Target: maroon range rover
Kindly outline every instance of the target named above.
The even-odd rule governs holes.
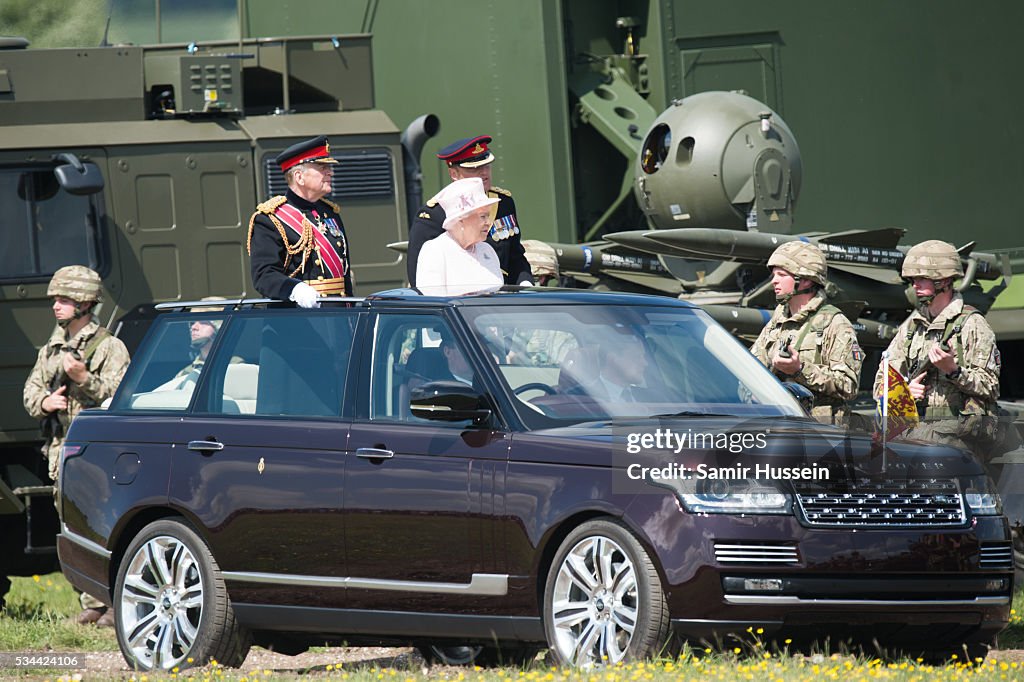
[[[932,652],[985,646],[1008,622],[1013,574],[1009,528],[983,469],[960,451],[910,442],[881,447],[870,439],[810,421],[795,397],[699,308],[667,298],[545,290],[506,291],[451,299],[423,297],[404,290],[302,310],[265,301],[181,304],[159,315],[108,409],[85,412],[71,427],[62,462],[60,560],[69,581],[113,606],[118,642],[129,665],[144,670],[242,662],[253,643],[292,653],[324,643],[409,642],[434,657],[514,660],[547,646],[558,662],[583,666],[659,654],[671,640],[720,638],[755,627],[780,637],[831,637],[832,646],[848,638]]]

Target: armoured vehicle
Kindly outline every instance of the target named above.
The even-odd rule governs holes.
[[[862,238],[852,234],[830,239],[831,245],[891,249],[931,238],[947,239],[971,253],[986,252],[1000,269],[1003,254],[1018,268],[1024,264],[1023,242],[1011,228],[1018,219],[1011,200],[1024,177],[1013,155],[993,153],[1011,140],[1022,96],[1004,89],[1022,59],[1012,48],[1024,7],[1006,0],[998,2],[999,21],[973,21],[951,0],[893,3],[871,0],[823,10],[803,3],[772,5],[745,0],[723,4],[705,0],[531,0],[483,4],[457,0],[312,0],[297,7],[272,0],[214,0],[202,4],[209,21],[188,21],[189,10],[158,3],[129,15],[124,3],[114,3],[110,34],[117,41],[194,40],[198,31],[220,30],[222,37],[300,35],[326,30],[373,33],[374,85],[378,105],[401,125],[428,109],[440,118],[445,133],[424,147],[427,158],[447,141],[481,133],[494,135],[494,182],[514,191],[525,237],[568,245],[661,224],[658,213],[671,217],[672,193],[646,207],[634,198],[641,148],[656,120],[672,125],[684,119],[673,103],[707,91],[741,91],[763,105],[753,113],[773,112],[774,131],[793,130],[799,140],[800,167],[792,174],[790,189],[799,202],[758,228],[762,232],[821,235],[890,228]],[[653,253],[622,247],[598,246],[614,265],[594,274],[570,270],[586,285],[681,294],[680,277],[665,277],[667,247]],[[1001,293],[989,317],[998,334],[1005,364],[1003,396],[1024,397],[1024,315],[1024,285],[1018,280]],[[873,298],[881,283],[888,309],[867,311],[865,326],[903,316],[909,308],[898,278],[876,273],[860,280],[845,277],[851,301]],[[747,216],[742,207],[696,216],[689,226],[746,230]],[[690,188],[705,198],[723,189],[739,204],[749,203],[735,177]],[[432,161],[422,172],[427,197],[448,181],[444,165]],[[963,50],[945,50],[937,37],[955,33]],[[711,274],[706,263],[679,274],[690,280]],[[693,157],[712,181],[718,169]],[[993,301],[974,289],[974,301],[986,308]],[[984,291],[999,285],[1001,274],[981,282]],[[762,271],[740,267],[755,284]],[[747,297],[742,305],[757,307],[762,301]],[[748,294],[730,283],[733,294]]]
[[[21,404],[22,389],[37,352],[55,325],[46,294],[49,276],[64,264],[84,264],[100,272],[104,282],[104,303],[98,317],[133,349],[156,303],[214,295],[241,296],[252,292],[246,249],[248,219],[257,202],[284,191],[284,180],[273,158],[291,143],[320,134],[329,135],[333,154],[342,161],[334,180],[334,198],[345,205],[345,220],[354,225],[374,225],[374,232],[353,230],[350,237],[359,268],[360,288],[376,290],[400,283],[405,268],[379,237],[399,238],[406,232],[404,162],[399,129],[387,115],[375,108],[369,36],[294,38],[194,45],[132,46],[35,50],[20,38],[0,42],[0,201],[6,215],[0,254],[0,326],[6,331],[0,346],[0,500],[0,575],[24,575],[56,569],[56,522],[45,464],[38,451],[39,425],[28,418]]]

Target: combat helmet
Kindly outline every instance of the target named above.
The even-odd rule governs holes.
[[[62,296],[80,303],[89,302],[99,302],[101,298],[102,281],[99,275],[90,268],[80,265],[69,265],[57,270],[50,281],[47,291],[47,297]]]
[[[196,306],[191,308],[190,313],[213,312],[221,313],[225,309],[225,305],[208,305],[204,306]],[[218,296],[208,296],[201,299],[202,302],[223,302],[228,300],[224,297]],[[223,319],[205,320],[216,329],[219,330],[223,322]]]
[[[554,248],[545,242],[538,240],[522,240],[522,244],[533,275],[538,281],[544,277],[558,277],[559,273],[558,259]]]
[[[963,271],[960,257],[955,248],[952,244],[939,240],[928,240],[911,247],[904,258],[902,266],[901,275],[904,279],[911,279],[917,277],[921,277],[933,280],[940,280],[952,277],[963,277]]]
[[[827,264],[824,256],[818,247],[808,242],[800,241],[791,241],[782,244],[773,252],[768,261],[768,267],[780,267],[788,272],[798,279],[806,279],[824,287],[827,279]]]

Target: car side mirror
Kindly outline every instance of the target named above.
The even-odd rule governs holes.
[[[783,386],[793,395],[809,415],[815,403],[813,395],[811,391],[802,385],[792,382],[783,382]]]
[[[458,381],[436,381],[427,383],[412,389],[410,400],[410,408],[413,415],[422,419],[453,422],[468,420],[478,423],[490,416],[491,410],[487,408],[484,395],[471,386]]]
[[[102,190],[104,186],[104,178],[98,166],[91,162],[82,162],[74,154],[62,153],[54,156],[54,161],[65,161],[60,165],[56,166],[53,172],[60,186],[68,193],[74,195],[87,195],[94,194]]]

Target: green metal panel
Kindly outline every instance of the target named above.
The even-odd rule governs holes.
[[[453,140],[478,134],[494,136],[493,183],[512,190],[526,234],[531,238],[573,240],[575,223],[569,133],[570,128],[560,3],[542,0],[520,0],[516,2],[469,0],[409,0],[357,2],[317,1],[298,3],[248,0],[247,28],[252,36],[332,32],[347,33],[362,31],[372,32],[376,102],[402,129],[422,113],[437,113],[441,119],[441,132],[423,148],[424,194],[429,197],[448,182],[446,167],[433,157],[440,148]]]
[[[121,229],[115,231],[121,262],[123,285],[135,299],[161,301],[195,298],[214,293],[226,296],[238,296],[248,289],[248,273],[243,257],[249,212],[256,202],[252,181],[251,154],[248,140],[240,139],[232,143],[167,144],[157,148],[115,147],[108,150],[111,170],[108,189]],[[222,245],[233,243],[232,253],[225,253],[221,245],[214,253],[222,259],[211,270],[206,261],[210,244]],[[208,275],[216,271],[216,288]]]
[[[1024,3],[1005,1],[987,3],[984,12],[950,0],[906,0],[902,2],[818,2],[811,0],[771,3],[742,0],[720,3],[701,0],[674,0],[673,30],[679,52],[701,50],[751,49],[754,44],[778,45],[779,68],[776,76],[784,95],[773,107],[783,115],[799,142],[805,165],[804,185],[797,209],[795,229],[836,229],[893,225],[908,227],[907,243],[935,237],[961,243],[975,238],[982,250],[1021,244],[1016,197],[1024,174],[1024,161],[1019,153],[1024,134],[1016,122],[1024,101],[1016,84],[1024,59],[1019,49],[1019,28],[1024,22]],[[721,70],[698,87],[726,89],[743,88],[745,76]],[[689,94],[689,82],[669,83],[678,96]]]
[[[62,49],[43,51],[21,50],[0,50],[0,70],[5,72],[9,92],[1,94],[4,105],[4,125],[62,123],[73,116],[74,120],[91,121],[127,120],[141,118],[143,113],[142,48],[125,47],[114,49]],[[96,78],[97,73],[103,74],[103,78]]]

